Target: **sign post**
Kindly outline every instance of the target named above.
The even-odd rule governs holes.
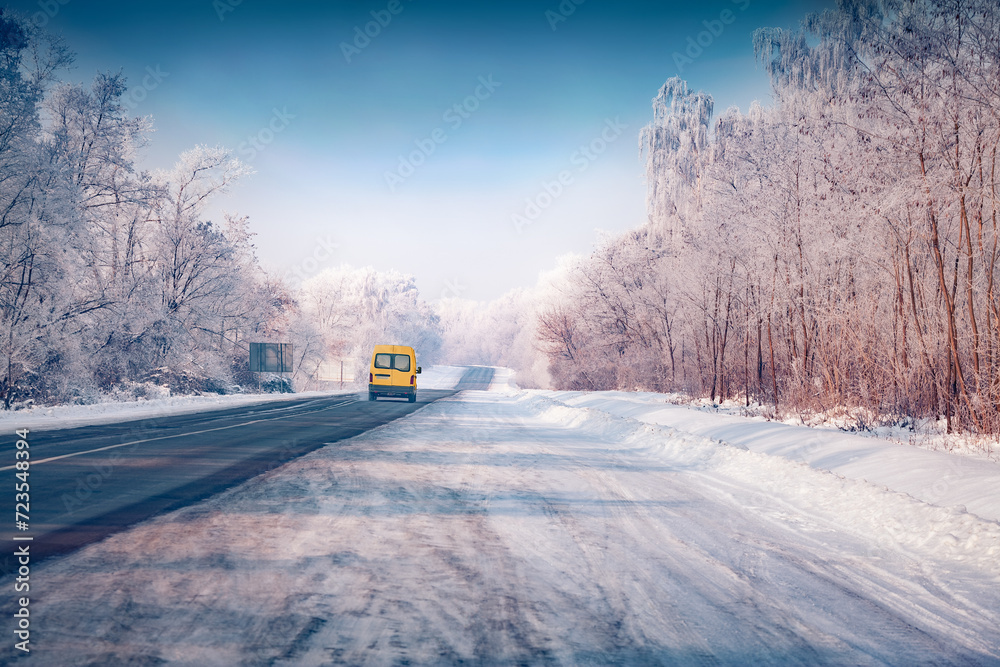
[[[249,370],[257,374],[269,372],[282,374],[293,372],[293,345],[289,343],[249,343]]]

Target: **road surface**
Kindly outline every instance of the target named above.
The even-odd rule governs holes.
[[[27,532],[17,533],[13,520],[5,526],[3,537],[9,544],[15,535],[32,537],[33,562],[72,551],[148,518],[196,502],[329,443],[349,438],[405,415],[454,392],[420,389],[416,404],[398,400],[359,401],[355,395],[300,399],[221,410],[70,429],[30,432],[30,512]],[[455,389],[488,388],[492,369],[470,368]],[[0,578],[17,568],[11,556],[0,556]],[[0,473],[14,481],[14,465],[0,467]]]
[[[741,450],[627,429],[617,420],[508,391],[466,391],[356,438],[323,448],[213,498],[144,523],[31,572],[40,602],[31,611],[38,630],[37,659],[50,664],[303,665],[750,665],[1000,665],[997,572],[982,544],[950,552],[884,543],[841,513],[831,496],[870,508],[871,514],[903,526],[928,509],[911,500]],[[955,528],[975,520],[956,513]],[[17,655],[0,647],[0,661]],[[983,523],[980,542],[993,530]]]

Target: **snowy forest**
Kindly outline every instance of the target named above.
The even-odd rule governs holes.
[[[4,405],[155,396],[160,391],[236,391],[254,381],[247,369],[248,341],[287,341],[295,344],[295,388],[322,388],[320,368],[334,360],[346,361],[360,378],[373,343],[399,339],[417,347],[422,363],[485,364],[514,367],[520,386],[659,391],[769,406],[771,412],[853,410],[870,423],[900,423],[919,418],[944,420],[948,431],[1000,434],[1000,265],[997,174],[1000,139],[1000,8],[991,0],[842,0],[836,10],[806,17],[799,30],[758,29],[752,47],[772,83],[773,101],[715,114],[712,96],[670,77],[653,100],[652,121],[638,136],[648,193],[648,224],[621,235],[604,238],[590,256],[566,261],[535,285],[486,304],[450,299],[427,303],[410,275],[344,266],[327,270],[294,287],[259,264],[248,217],[204,218],[208,202],[252,171],[225,149],[198,146],[182,154],[172,169],[148,174],[135,166],[153,120],[131,117],[121,98],[127,87],[122,75],[100,74],[90,86],[62,83],[58,75],[73,59],[63,43],[15,17],[0,15],[0,302],[3,360],[0,389]]]
[[[947,430],[996,434],[1000,429],[1000,286],[997,171],[1000,131],[1000,7],[992,0],[855,0],[839,3],[839,10],[808,17],[799,31],[759,29],[752,45],[774,88],[774,105],[727,110],[713,121],[713,98],[676,78],[668,80],[654,100],[653,121],[639,137],[648,181],[649,225],[607,242],[576,267],[565,287],[567,299],[542,311],[538,335],[547,347],[556,386],[582,389],[637,388],[769,404],[776,410],[860,408],[868,420],[886,423],[914,418],[946,419]]]
[[[229,215],[222,222],[205,219],[206,205],[251,170],[224,148],[199,146],[181,154],[173,169],[152,173],[136,169],[137,157],[152,130],[152,118],[130,116],[122,74],[99,74],[89,86],[61,82],[59,76],[73,61],[67,45],[24,20],[0,13],[0,347],[0,394],[4,407],[159,397],[170,393],[229,392],[256,385],[259,379],[248,372],[249,341],[292,342],[295,356],[293,378],[270,378],[270,389],[317,388],[317,370],[324,360],[367,356],[373,343],[398,334],[416,342],[433,358],[439,339],[436,317],[419,297],[412,277],[344,267],[319,274],[296,289],[262,269],[255,254],[248,217]]]

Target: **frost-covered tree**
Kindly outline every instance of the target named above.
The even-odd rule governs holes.
[[[702,172],[706,161],[709,144],[709,127],[714,106],[713,98],[706,93],[689,91],[686,81],[674,76],[662,86],[653,101],[654,121],[640,132],[640,152],[645,154],[648,189],[647,204],[653,229],[668,238],[684,233],[696,218],[701,204]]]
[[[464,365],[480,365],[509,367],[515,371],[515,382],[522,387],[543,387],[549,384],[547,361],[536,340],[539,323],[539,310],[545,308],[546,299],[543,293],[546,286],[542,284],[530,290],[515,289],[488,303],[455,298],[442,300],[434,306],[440,319],[443,339],[441,357],[446,363]]]
[[[414,347],[422,364],[435,362],[442,344],[438,318],[429,305],[420,296],[413,277],[394,271],[381,272],[369,267],[359,269],[344,265],[326,270],[302,283],[299,299],[302,309],[315,325],[323,342],[324,358],[347,361],[348,371],[357,378],[366,377],[372,349],[375,344],[396,344]]]
[[[128,376],[123,348],[127,348],[129,329],[139,325],[155,293],[152,278],[152,263],[147,255],[153,212],[163,192],[144,174],[134,170],[136,151],[144,142],[149,120],[130,118],[120,99],[126,89],[122,75],[99,74],[89,88],[73,84],[60,84],[43,102],[47,118],[45,146],[51,164],[58,165],[59,175],[73,195],[75,226],[66,241],[77,263],[70,273],[75,277],[62,285],[62,293],[73,296],[73,315],[65,318],[64,332],[87,352],[91,370],[99,387],[107,388]]]
[[[72,60],[63,45],[25,21],[0,13],[0,348],[3,354],[0,391],[5,408],[20,400],[57,401],[94,400],[100,392],[122,394],[154,381],[182,391],[225,387],[246,368],[247,339],[262,331],[285,330],[295,301],[284,297],[258,266],[246,217],[230,216],[221,224],[205,219],[205,205],[230,183],[250,171],[221,148],[198,147],[183,154],[175,169],[153,175],[138,171],[134,165],[152,120],[131,117],[122,101],[127,85],[121,74],[99,74],[89,86],[59,83],[55,75]]]
[[[65,48],[57,41],[44,39],[29,23],[0,13],[0,349],[3,353],[0,375],[0,391],[5,407],[48,382],[46,368],[61,365],[55,328],[71,307],[57,286],[67,278],[67,265],[72,263],[64,244],[75,224],[71,193],[67,188],[58,167],[51,164],[42,145],[39,107],[56,71],[70,61]]]
[[[753,47],[772,80],[775,105],[728,111],[712,124],[710,97],[669,79],[653,101],[653,121],[640,138],[646,157],[650,220],[647,228],[606,241],[583,263],[563,302],[547,312],[540,340],[549,344],[553,361],[581,350],[616,352],[615,373],[603,373],[599,385],[632,388],[645,369],[671,351],[670,386],[721,399],[735,397],[772,403],[780,409],[860,407],[872,418],[943,417],[950,428],[1000,432],[1000,296],[997,292],[998,244],[997,150],[1000,137],[1000,6],[981,0],[841,0],[837,9],[807,17],[798,31],[759,29]],[[649,334],[650,284],[656,284],[671,325],[667,347]],[[556,381],[581,384],[579,377]]]

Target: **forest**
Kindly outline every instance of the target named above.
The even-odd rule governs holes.
[[[6,408],[29,404],[148,398],[168,392],[237,391],[254,381],[247,367],[247,342],[283,340],[295,344],[294,388],[322,388],[321,365],[344,359],[360,377],[372,343],[402,337],[419,348],[423,362],[513,366],[521,386],[587,390],[645,390],[764,406],[772,413],[850,411],[861,427],[940,419],[947,431],[1000,435],[1000,308],[997,150],[1000,145],[1000,8],[991,0],[840,0],[837,9],[806,17],[798,30],[760,28],[751,47],[772,82],[772,101],[716,114],[712,96],[670,77],[653,100],[652,120],[637,137],[647,186],[648,223],[623,234],[602,239],[589,256],[567,260],[532,288],[516,290],[491,303],[422,299],[413,276],[346,266],[332,268],[294,286],[260,267],[248,217],[206,220],[207,203],[252,171],[225,148],[198,146],[182,154],[173,169],[149,173],[135,167],[152,120],[129,115],[123,76],[102,73],[88,86],[60,83],[59,74],[73,59],[64,43],[16,17],[0,15],[0,395]]]
[[[798,31],[758,29],[752,47],[773,83],[774,104],[726,111],[713,120],[713,97],[670,78],[653,101],[653,120],[639,137],[648,183],[649,225],[604,243],[575,267],[565,286],[566,299],[540,309],[539,338],[547,349],[554,385],[567,388],[669,391],[769,405],[776,411],[855,409],[862,426],[921,418],[944,420],[948,432],[1000,433],[1000,288],[998,280],[998,146],[1000,139],[1000,8],[995,2],[975,0],[847,0],[835,10],[807,17]]]
[[[295,285],[262,269],[256,256],[250,222],[246,216],[228,215],[220,222],[205,218],[208,203],[253,171],[223,147],[196,146],[180,155],[174,168],[150,173],[135,166],[152,129],[150,117],[132,117],[125,78],[121,74],[99,73],[88,87],[59,81],[73,57],[65,43],[28,21],[0,13],[0,394],[4,407],[157,398],[171,393],[236,392],[261,384],[248,369],[248,342],[292,342],[295,358],[293,377],[266,377],[263,386],[271,391],[321,387],[316,371],[325,360],[367,356],[374,341],[399,335],[416,342],[433,358],[439,343],[436,317],[419,297],[412,277],[366,269],[335,268]]]

